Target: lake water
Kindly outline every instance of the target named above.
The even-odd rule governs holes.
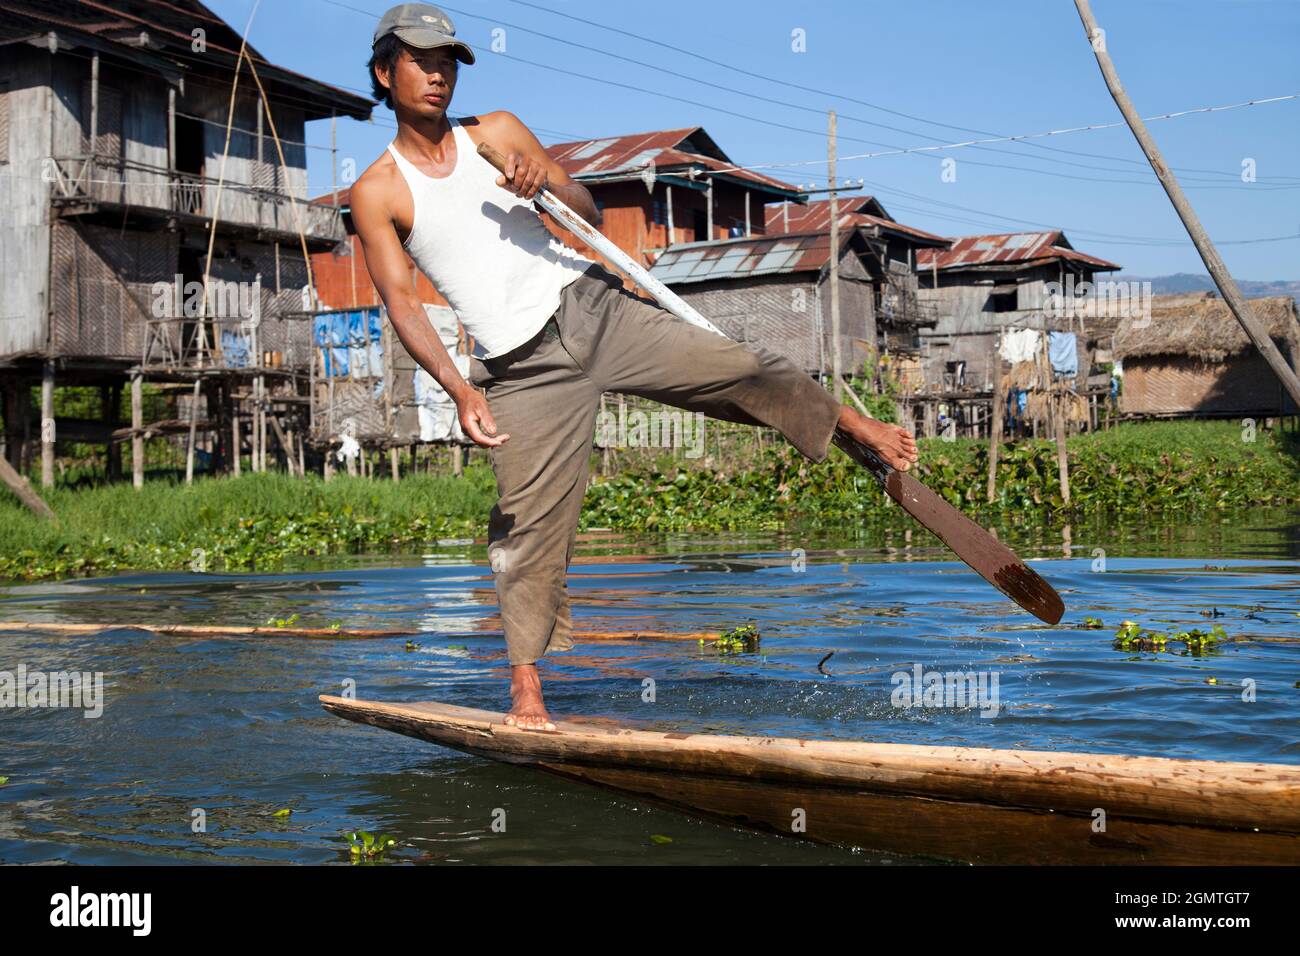
[[[258,625],[299,614],[299,625],[421,629],[415,637],[364,641],[162,636],[111,627],[85,635],[0,632],[0,671],[103,671],[106,699],[101,717],[60,709],[0,709],[0,862],[13,863],[348,862],[347,832],[365,829],[395,837],[390,861],[422,863],[896,863],[909,861],[732,829],[537,773],[456,753],[327,715],[316,700],[353,679],[361,699],[440,701],[503,711],[508,671],[482,546],[448,546],[424,556],[354,557],[279,574],[151,574],[0,588],[0,620]],[[990,747],[1077,750],[1300,764],[1300,522],[1295,514],[1269,513],[1208,526],[1093,528],[1007,536],[1063,594],[1068,610],[1061,626],[1045,627],[1016,608],[941,550],[897,532],[862,542],[815,536],[678,538],[643,543],[588,535],[569,581],[579,629],[696,631],[756,623],[763,637],[758,653],[724,654],[687,642],[585,643],[543,665],[549,704],[557,715],[605,716],[646,728]],[[1001,708],[991,720],[970,709],[902,709],[891,705],[894,673],[924,668],[997,674]],[[1231,639],[1204,656],[1116,651],[1112,631],[1125,618],[1162,631],[1222,625]],[[505,834],[491,828],[497,808],[508,811]],[[656,681],[655,703],[641,701],[646,677]],[[206,816],[206,832],[191,831],[196,809]],[[1082,629],[1086,615],[1103,620],[1105,630]],[[1254,682],[1255,700],[1243,700],[1243,681]]]

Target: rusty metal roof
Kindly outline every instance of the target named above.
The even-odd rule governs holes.
[[[873,196],[843,196],[838,199],[839,224],[842,228],[857,225],[865,225],[900,234],[921,244],[946,246],[951,241],[946,238],[897,222]],[[788,229],[785,224],[787,210],[784,206],[774,205],[766,206],[766,228],[768,232],[802,232],[830,230],[830,206],[829,199],[811,201],[805,204],[788,204]]]
[[[650,271],[661,282],[675,284],[820,270],[829,262],[830,239],[825,231],[803,234],[784,234],[699,242],[671,246],[661,253]],[[841,239],[841,245],[847,243],[855,232],[848,229]]]
[[[0,42],[54,33],[70,46],[80,41],[123,58],[151,63],[158,58],[167,59],[187,74],[223,78],[230,76],[240,47],[241,34],[197,0],[0,0]],[[369,99],[274,65],[249,45],[247,49],[272,99],[303,111],[307,119],[328,117],[332,112],[367,120],[375,103]],[[206,31],[207,50],[203,55],[192,52],[193,30],[199,26]]]
[[[953,239],[950,249],[918,252],[917,271],[934,268],[936,255],[939,270],[957,270],[1002,265],[1037,265],[1047,261],[1064,260],[1091,266],[1096,271],[1113,271],[1122,268],[1115,263],[1074,250],[1061,230],[968,236]]]
[[[556,144],[547,147],[548,154],[574,179],[585,182],[631,175],[653,165],[658,176],[673,173],[687,176],[693,169],[698,174],[713,170],[724,170],[717,177],[740,180],[772,192],[793,197],[801,194],[793,185],[755,171],[730,169],[734,164],[701,126],[615,136]]]

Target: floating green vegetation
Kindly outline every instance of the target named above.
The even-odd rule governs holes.
[[[1098,618],[1087,616],[1084,620],[1082,627],[1086,629],[1100,629],[1104,628],[1103,622]]]
[[[665,845],[673,843],[673,838],[660,834],[651,834],[649,838],[652,842],[658,845]]]
[[[405,651],[412,652],[417,650],[422,646],[418,643],[410,640],[405,641]]]
[[[273,812],[272,816],[279,818],[286,818],[292,815],[293,811],[291,808],[283,808]]]
[[[264,626],[283,629],[292,627],[297,624],[300,618],[299,614],[295,613],[286,618],[282,618],[270,617],[266,622]]]
[[[1185,649],[1180,653],[1198,656],[1216,650],[1219,643],[1229,638],[1222,625],[1214,625],[1209,632],[1199,629],[1164,632],[1143,628],[1135,622],[1125,620],[1115,633],[1114,647],[1118,650],[1160,653],[1169,650],[1169,644],[1182,644]]]
[[[137,490],[128,483],[41,491],[60,519],[50,523],[29,513],[9,493],[0,493],[0,579],[32,580],[133,570],[247,571],[274,568],[305,557],[381,551],[410,551],[482,535],[497,492],[490,467],[475,463],[461,477],[410,475],[397,482],[343,476],[294,478],[272,472],[196,480],[192,485],[158,479]],[[1235,422],[1138,422],[1068,439],[1071,504],[1061,501],[1055,445],[1044,441],[1021,441],[1000,450],[994,502],[986,502],[988,441],[927,439],[921,442],[921,460],[913,472],[924,484],[982,523],[1098,520],[1135,515],[1187,518],[1237,514],[1256,507],[1300,502],[1300,456],[1294,436],[1266,430],[1245,443]],[[582,529],[605,528],[634,533],[812,530],[892,526],[901,512],[867,473],[838,452],[814,464],[779,440],[731,457],[668,458],[595,479],[588,488],[582,515]]]
[[[757,652],[760,642],[760,634],[756,625],[749,623],[720,633],[716,639],[712,641],[701,638],[698,643],[702,647],[711,647],[723,654],[729,654],[752,653]]]
[[[388,835],[378,835],[365,831],[361,831],[348,834],[350,846],[350,855],[354,863],[375,862],[384,859],[387,849],[396,844],[396,840]]]
[[[1027,520],[1075,520],[1094,515],[1208,515],[1300,501],[1300,461],[1293,438],[1274,432],[1259,433],[1253,443],[1241,441],[1240,428],[1231,422],[1156,422],[1123,424],[1109,430],[1076,436],[1067,440],[1072,501],[1067,506],[1061,498],[1055,444],[1027,439],[1002,448],[998,458],[995,501],[987,502],[988,441],[930,439],[921,441],[920,461],[911,473],[951,503],[986,524],[1013,514]],[[659,532],[833,528],[898,517],[896,506],[885,497],[873,479],[841,454],[813,464],[780,441],[740,460],[728,463],[707,456],[696,464],[666,461],[656,467],[644,466],[592,481],[583,512],[584,527]]]

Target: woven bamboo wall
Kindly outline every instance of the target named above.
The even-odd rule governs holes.
[[[141,357],[145,324],[150,314],[153,282],[173,280],[178,244],[175,232],[120,231],[106,227],[57,221],[53,225],[51,279],[53,313],[52,350],[58,355],[97,356],[137,360]]]
[[[1182,356],[1155,356],[1129,359],[1124,362],[1123,389],[1120,408],[1127,413],[1150,414],[1277,414],[1283,407],[1283,395],[1277,379],[1263,358],[1257,354],[1232,356],[1224,363],[1208,363]],[[1289,413],[1295,412],[1295,405],[1287,398],[1284,409]]]

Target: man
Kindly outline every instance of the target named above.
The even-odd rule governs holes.
[[[821,461],[837,427],[877,451],[887,462],[904,471],[917,459],[915,442],[907,430],[871,420],[834,401],[822,387],[783,357],[743,346],[690,325],[623,288],[620,279],[554,240],[530,200],[545,187],[590,223],[601,217],[588,190],[570,179],[513,113],[500,111],[453,121],[447,115],[461,64],[476,59],[443,11],[425,4],[402,4],[387,11],[376,29],[370,68],[375,94],[395,111],[399,130],[388,150],[358,179],[351,191],[352,216],[372,278],[402,344],[454,399],[464,432],[490,451],[500,497],[489,521],[489,551],[512,668],[508,723],[530,730],[551,730],[535,662],[547,652],[571,648],[571,620],[565,582],[586,482],[600,397],[606,390],[637,395],[726,420],[776,427],[806,456]],[[461,378],[411,286],[407,253],[449,302],[485,354],[471,363],[470,384]],[[486,141],[507,157],[503,176],[474,151]]]

